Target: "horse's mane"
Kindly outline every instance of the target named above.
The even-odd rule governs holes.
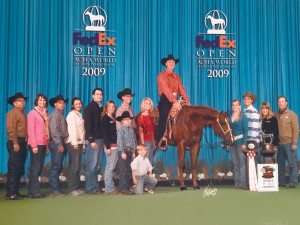
[[[184,107],[185,108],[198,109],[202,111],[210,111],[217,112],[219,111],[211,107],[202,105],[193,105]]]

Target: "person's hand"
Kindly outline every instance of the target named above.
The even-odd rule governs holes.
[[[84,154],[85,150],[85,145],[83,145],[82,153],[83,152]]]
[[[242,151],[245,151],[246,149],[246,145],[242,145],[241,148]]]
[[[78,150],[79,146],[78,145],[74,145],[74,149],[77,150]]]
[[[292,145],[292,150],[297,150],[297,145]]]
[[[46,151],[47,156],[49,153],[49,146],[47,144]]]
[[[61,146],[58,148],[58,152],[61,153],[64,151],[64,147],[62,146]]]
[[[230,146],[228,145],[226,145],[226,150],[229,151],[230,150]]]
[[[127,155],[124,153],[122,153],[121,156],[122,159],[125,160],[127,159]]]
[[[138,182],[136,178],[134,178],[133,181],[133,182],[136,186]]]
[[[136,159],[134,158],[136,157],[134,153],[132,155],[132,160]]]
[[[276,146],[274,146],[273,150],[276,151],[278,150],[278,147]]]
[[[111,149],[107,149],[106,152],[106,153],[109,157],[112,153]]]
[[[178,100],[175,104],[174,102],[174,105],[177,110],[181,110],[182,107],[181,106]]]
[[[33,153],[36,154],[38,153],[38,148],[37,147],[33,147],[32,150]]]
[[[91,146],[93,149],[97,149],[98,147],[97,143],[96,142],[92,142],[91,145]]]
[[[14,144],[13,146],[14,150],[14,152],[19,152],[20,148],[18,144]]]
[[[149,177],[152,178],[154,176],[151,174],[149,174]]]

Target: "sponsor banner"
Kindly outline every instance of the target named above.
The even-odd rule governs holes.
[[[84,28],[80,29],[74,29],[73,34],[73,66],[81,68],[81,76],[101,76],[105,75],[108,67],[115,67],[117,61],[116,58],[116,31],[112,30],[106,30],[105,26],[107,22],[107,15],[104,9],[98,6],[90,6],[83,11],[82,16],[82,20]]]
[[[211,10],[205,15],[204,20],[204,24],[203,28],[206,27],[206,32],[202,33],[197,33],[196,38],[196,56],[197,66],[199,69],[203,69],[207,71],[205,74],[207,78],[225,78],[229,76],[232,69],[234,69],[237,65],[237,46],[236,33],[227,33],[226,30],[228,24],[228,20],[226,14],[219,10]]]
[[[258,184],[258,190],[259,192],[278,191],[278,164],[257,164]]]

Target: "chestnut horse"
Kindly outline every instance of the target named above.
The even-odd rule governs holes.
[[[229,120],[227,116],[229,112],[220,112],[213,108],[206,106],[186,106],[182,109],[175,125],[172,125],[173,134],[176,141],[177,146],[178,162],[179,170],[180,190],[186,190],[183,178],[183,172],[185,151],[186,147],[190,149],[190,153],[192,168],[192,177],[193,185],[194,189],[199,189],[199,185],[197,183],[196,178],[197,156],[199,151],[201,138],[202,138],[203,128],[210,125],[213,127],[215,133],[223,139],[224,145],[232,145],[234,141],[231,129]]]

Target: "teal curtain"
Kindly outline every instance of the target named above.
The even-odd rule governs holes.
[[[80,96],[85,107],[91,100],[91,92],[96,86],[104,89],[104,103],[111,98],[118,106],[122,103],[116,96],[119,91],[126,87],[131,88],[136,94],[131,104],[136,114],[140,111],[140,102],[145,97],[150,97],[156,106],[159,99],[156,79],[159,72],[165,69],[160,63],[160,59],[171,53],[180,60],[175,69],[181,78],[193,105],[208,105],[220,111],[230,109],[232,99],[241,99],[241,94],[249,90],[257,95],[258,99],[254,106],[258,109],[262,101],[268,101],[275,112],[277,109],[277,97],[284,94],[288,99],[288,106],[299,115],[300,107],[298,96],[299,92],[300,52],[299,48],[300,36],[299,0],[255,0],[249,1],[237,0],[104,0],[1,0],[0,5],[0,72],[2,87],[0,91],[2,102],[0,110],[2,118],[0,122],[0,173],[6,172],[8,155],[6,148],[6,133],[5,114],[12,108],[5,100],[19,90],[29,97],[25,109],[27,114],[33,107],[33,102],[37,93],[44,93],[50,98],[60,93],[69,98]],[[113,30],[116,38],[116,66],[107,69],[104,76],[95,77],[82,76],[82,69],[73,65],[73,29],[83,28],[82,13],[88,7],[93,5],[102,7],[107,14],[106,30]],[[230,70],[230,75],[226,78],[207,78],[207,70],[197,68],[196,45],[196,34],[206,32],[203,19],[207,13],[215,8],[227,14],[228,22],[226,33],[236,33],[236,50],[237,66]],[[198,158],[213,167],[215,163],[228,161],[231,155],[220,147],[216,149],[201,148]],[[177,157],[176,147],[171,147],[166,151],[157,150],[157,155],[168,165],[176,169]],[[211,143],[220,141],[211,128],[205,128],[205,134]],[[70,111],[71,105],[66,104],[65,116]],[[54,110],[49,106],[50,113]],[[47,162],[51,157],[47,156]]]

